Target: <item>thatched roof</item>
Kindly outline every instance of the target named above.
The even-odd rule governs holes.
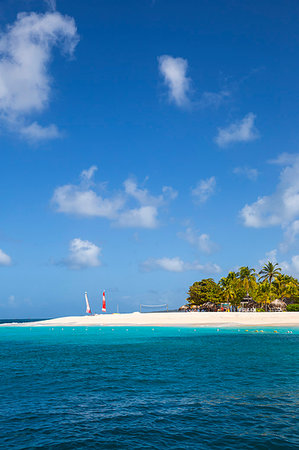
[[[270,303],[270,308],[275,308],[286,309],[286,305],[287,306],[285,302],[279,299],[276,299]]]
[[[202,303],[201,308],[206,309],[215,309],[216,305],[212,302],[207,302],[203,304]]]
[[[189,309],[189,306],[187,305],[183,305],[179,308],[180,312],[181,310],[185,310]]]

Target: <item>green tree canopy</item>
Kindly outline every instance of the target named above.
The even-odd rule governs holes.
[[[255,269],[244,266],[240,267],[238,272],[230,271],[226,277],[222,277],[218,284],[211,278],[201,280],[196,282],[189,288],[187,301],[191,304],[200,305],[209,301],[215,303],[228,302],[235,306],[238,306],[247,293],[257,302],[265,305],[266,310],[268,304],[276,298],[288,301],[288,303],[299,303],[299,281],[294,277],[281,273],[281,269],[277,263],[274,264],[268,261],[260,271],[258,281]]]
[[[191,304],[200,305],[204,303],[209,301],[215,303],[221,303],[221,296],[222,292],[220,286],[211,278],[208,279],[204,279],[200,281],[196,282],[189,288],[187,301]]]

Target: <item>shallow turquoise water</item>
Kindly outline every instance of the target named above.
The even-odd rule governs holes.
[[[82,448],[151,449],[299,449],[297,410],[298,406],[299,329],[271,328],[264,328],[264,333],[256,333],[254,329],[237,329],[133,327],[22,328],[0,328],[0,400],[0,448],[16,448],[78,449]]]

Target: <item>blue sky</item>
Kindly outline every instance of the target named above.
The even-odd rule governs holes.
[[[299,276],[299,163],[298,144],[299,6],[296,1],[150,1],[88,1],[83,8],[80,1],[5,1],[0,6],[0,104],[1,180],[0,271],[1,275],[0,317],[45,317],[85,313],[83,291],[88,291],[92,310],[99,312],[101,290],[106,289],[107,311],[135,311],[140,303],[153,304],[167,303],[171,309],[184,303],[189,285],[204,277],[220,277],[242,265],[258,268],[267,260],[278,261],[287,273]]]

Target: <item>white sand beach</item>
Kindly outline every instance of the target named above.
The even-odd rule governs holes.
[[[42,321],[13,324],[3,324],[0,326],[22,326],[26,327],[39,326],[66,326],[144,326],[216,326],[214,327],[229,326],[233,327],[240,326],[282,326],[299,327],[299,312],[269,312],[265,313],[249,312],[181,312],[143,313],[135,312],[127,314],[102,314],[90,316],[76,316],[64,317]]]

